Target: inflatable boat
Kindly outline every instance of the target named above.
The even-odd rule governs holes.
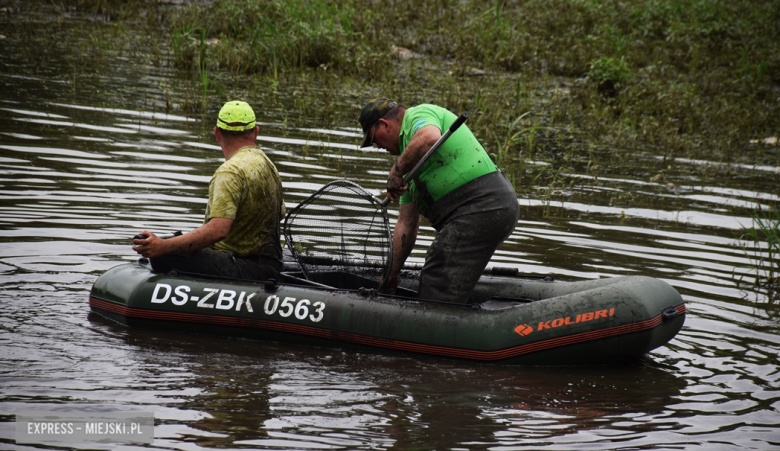
[[[93,312],[125,325],[321,346],[408,353],[516,365],[572,365],[617,363],[632,360],[669,342],[682,328],[686,311],[682,298],[674,288],[660,280],[641,275],[572,282],[555,281],[550,277],[524,277],[505,270],[508,275],[483,274],[477,287],[466,302],[456,304],[416,298],[414,290],[417,274],[415,269],[404,270],[399,288],[394,296],[377,292],[372,278],[342,271],[335,265],[331,271],[319,271],[317,280],[308,280],[295,264],[287,261],[281,279],[262,282],[208,279],[176,274],[157,274],[141,261],[114,267],[98,277],[88,299]]]

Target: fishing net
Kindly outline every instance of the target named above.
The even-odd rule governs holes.
[[[298,263],[305,279],[342,289],[378,288],[390,266],[392,240],[386,210],[380,207],[381,202],[357,184],[346,180],[337,180],[326,185],[287,214],[284,223],[284,233],[287,245]]]

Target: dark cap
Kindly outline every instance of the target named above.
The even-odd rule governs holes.
[[[364,139],[360,147],[367,147],[372,145],[370,133],[370,129],[389,111],[398,104],[391,100],[384,98],[379,98],[373,100],[364,106],[359,116],[358,120],[364,133]]]

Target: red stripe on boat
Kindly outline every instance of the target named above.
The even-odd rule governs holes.
[[[277,331],[337,340],[378,347],[436,355],[486,361],[502,360],[544,350],[653,329],[663,322],[661,314],[647,320],[634,323],[544,340],[532,343],[494,351],[482,351],[423,344],[368,336],[313,327],[304,325],[256,319],[188,313],[182,313],[132,308],[122,305],[90,297],[90,307],[132,318],[155,320],[174,321],[244,327]],[[685,304],[674,307],[681,316],[686,313]]]

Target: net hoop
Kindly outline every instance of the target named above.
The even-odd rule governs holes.
[[[391,266],[392,252],[392,238],[386,209],[381,207],[381,201],[357,184],[347,180],[336,180],[325,185],[287,214],[284,221],[284,234],[287,245],[306,279],[320,283],[326,274],[332,279],[333,272],[367,279],[374,286],[366,287],[382,290]]]

